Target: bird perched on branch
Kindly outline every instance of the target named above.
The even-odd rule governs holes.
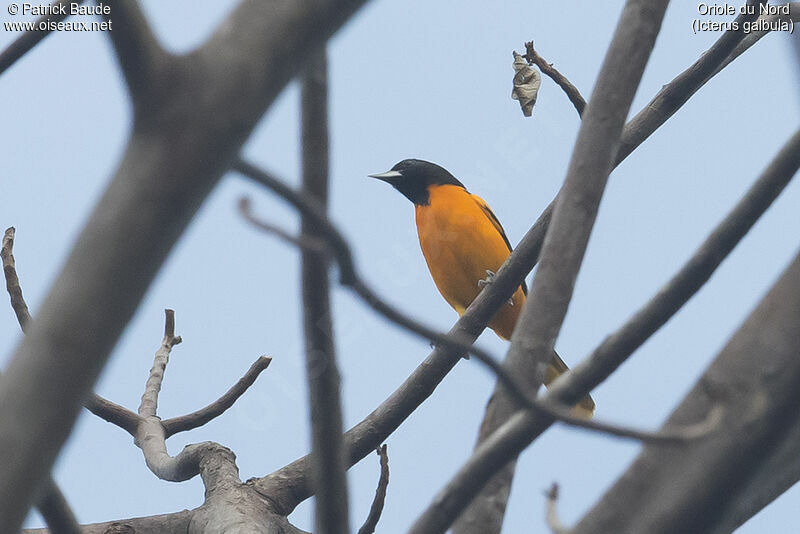
[[[389,183],[415,205],[417,229],[421,248],[434,282],[445,300],[461,315],[508,258],[512,247],[498,219],[484,200],[468,191],[462,183],[440,165],[417,159],[406,159],[398,163],[389,171],[369,176]],[[503,305],[488,325],[501,339],[510,339],[527,295],[527,289],[524,280],[508,302]],[[557,377],[568,370],[567,364],[555,353],[546,373],[545,384],[549,385]],[[577,406],[580,412],[590,415],[594,412],[594,401],[587,395]]]

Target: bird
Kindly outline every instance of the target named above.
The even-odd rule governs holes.
[[[418,159],[404,159],[396,164],[388,171],[367,176],[388,183],[413,203],[420,246],[434,283],[445,300],[459,315],[463,314],[485,285],[489,283],[512,252],[512,246],[498,218],[483,199],[467,190],[463,183],[444,168],[434,163]],[[501,339],[510,340],[527,295],[525,280],[495,315],[488,325]],[[546,386],[569,369],[556,352],[548,366],[544,382]],[[575,407],[576,413],[590,417],[596,408],[594,402],[588,394]]]

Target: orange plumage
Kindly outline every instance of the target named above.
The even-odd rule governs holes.
[[[416,205],[416,221],[421,248],[436,286],[445,300],[461,315],[482,289],[477,282],[486,278],[488,270],[496,273],[508,257],[511,250],[506,240],[504,231],[486,203],[481,198],[469,193],[461,186],[447,185],[429,185],[429,205]],[[489,325],[501,338],[510,339],[525,299],[524,293],[521,286],[515,292],[510,303],[504,304],[492,320]]]
[[[412,159],[402,161],[385,173],[370,175],[391,184],[414,204],[419,239],[422,251],[435,284],[446,301],[461,315],[482,289],[479,282],[487,278],[487,270],[496,273],[512,252],[511,245],[498,219],[483,199],[468,192],[461,182],[440,166],[425,161]],[[505,303],[491,320],[488,326],[504,339],[510,339],[525,301],[527,290],[523,283],[514,293],[510,302]],[[555,353],[545,376],[546,386],[569,369]],[[594,410],[594,402],[588,395],[576,405],[580,413],[591,416]]]

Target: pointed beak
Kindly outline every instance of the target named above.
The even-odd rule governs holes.
[[[399,171],[391,170],[386,172],[377,174],[371,174],[367,176],[378,179],[387,182],[391,182],[391,180],[396,178],[400,178],[403,176]]]

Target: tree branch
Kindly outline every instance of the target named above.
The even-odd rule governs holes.
[[[542,72],[553,80],[564,92],[577,111],[579,117],[582,117],[586,103],[580,92],[568,79],[537,53],[534,47],[533,41],[525,42],[526,52],[524,57],[530,65],[536,65]]]
[[[251,224],[266,233],[272,234],[284,242],[291,245],[295,246],[299,249],[324,254],[331,254],[328,244],[324,239],[309,235],[294,235],[276,224],[270,223],[255,216],[252,209],[251,199],[248,197],[241,197],[238,204],[238,209],[241,215]]]
[[[358,534],[373,534],[381,517],[389,481],[389,467],[387,449],[385,444],[375,449],[380,459],[380,475],[377,489],[367,518],[364,523],[358,531]]]
[[[337,364],[330,301],[329,260],[327,254],[303,249],[302,254],[302,292],[305,339],[306,371],[309,393],[313,469],[315,490],[315,532],[322,534],[349,534],[348,498],[345,459],[342,441],[341,382]],[[329,169],[327,58],[325,50],[321,49],[314,53],[302,77],[301,100],[303,194],[316,202],[323,211],[328,201]],[[301,238],[318,238],[322,233],[315,221],[308,217],[303,217],[301,223]]]
[[[611,335],[582,363],[554,382],[542,400],[569,404],[582,397],[606,378],[637,348],[687,301],[698,290],[779,194],[800,166],[800,131],[798,131],[781,150],[759,179],[674,277],[640,310],[624,325]],[[530,412],[519,412],[513,416],[484,442],[439,495],[434,502],[446,502],[448,506],[447,514],[457,514],[456,508],[473,497],[475,487],[481,486],[498,470],[552,424],[551,418],[531,416]],[[731,413],[726,409],[725,415],[729,418]]]
[[[139,112],[145,98],[150,98],[158,92],[156,89],[163,86],[168,81],[163,78],[169,75],[166,64],[172,57],[162,49],[149,26],[137,0],[110,0],[111,16],[114,26],[109,34],[132,99],[135,112]]]
[[[746,490],[749,479],[779,445],[792,427],[788,422],[797,420],[797,404],[800,400],[800,329],[800,254],[798,254],[771,289],[719,354],[697,384],[664,424],[664,428],[701,418],[713,404],[722,401],[726,408],[724,431],[680,449],[646,447],[626,473],[572,531],[576,534],[595,532],[710,532],[726,512],[733,498]]]
[[[130,434],[131,436],[135,437],[140,418],[137,414],[124,407],[93,393],[90,398],[85,404],[86,409],[98,417],[121,428]]]
[[[710,50],[718,50],[727,42],[727,47],[736,37],[727,35],[731,33],[737,36],[739,32],[725,32],[717,42],[693,64],[669,83],[625,125],[621,137],[620,144],[614,164],[614,169],[685,104],[702,86],[772,30],[768,25],[765,29],[751,32],[741,39],[731,53],[720,62],[718,55],[708,56]],[[556,200],[554,198],[538,218],[534,227],[537,227],[536,246],[540,247],[549,223]],[[789,19],[795,22],[800,21],[800,2],[791,2]],[[695,73],[706,72],[712,59],[716,61],[710,74],[702,78]],[[766,21],[786,19],[783,15],[764,16]],[[539,256],[531,256],[532,262],[529,270],[533,269]],[[679,88],[686,93],[679,93]]]
[[[651,101],[626,125],[616,157],[615,167],[621,162],[684,104],[709,80],[738,55],[733,52],[746,36],[743,30],[743,24],[751,22],[758,18],[758,9],[755,9],[753,14],[745,13],[736,17],[739,31],[727,31],[694,63],[661,89]],[[748,0],[747,4],[766,3]]]
[[[159,479],[176,482],[188,480],[201,473],[201,465],[203,461],[209,462],[209,457],[213,456],[217,460],[214,471],[205,473],[204,480],[208,492],[216,483],[208,483],[206,476],[217,478],[221,477],[238,482],[238,471],[235,464],[235,457],[231,451],[221,445],[210,442],[188,445],[175,457],[170,456],[166,447],[166,434],[157,413],[158,399],[170,353],[173,347],[182,342],[181,337],[175,335],[174,310],[166,309],[164,335],[160,348],[157,350],[138,411],[141,420],[136,432],[136,443],[142,451],[148,467]]]
[[[321,46],[366,0],[264,3],[258,0],[244,0],[199,51],[171,60],[169,80],[158,99],[148,99],[147,121],[135,120],[131,139],[112,182],[94,209],[49,292],[33,325],[10,359],[7,370],[0,379],[0,413],[4,438],[0,443],[0,456],[17,460],[0,464],[0,532],[17,532],[38,487],[50,469],[106,359],[170,250],[218,179],[224,173],[261,116],[315,48]]]
[[[53,31],[49,29],[43,31],[37,29],[33,31],[27,31],[23,33],[5,49],[0,54],[0,76],[19,59],[31,50]],[[54,6],[49,12],[55,13],[52,15],[44,15],[38,18],[34,23],[34,28],[39,28],[40,24],[49,22],[56,23],[64,20],[68,15],[61,15],[60,13],[63,8],[68,14],[70,4],[82,4],[84,0],[58,0],[49,5]]]
[[[554,482],[551,487],[550,490],[545,493],[546,497],[546,521],[548,526],[553,534],[568,534],[569,530],[562,524],[558,515],[557,507],[557,503],[559,495],[559,488],[558,484]]]
[[[254,383],[260,374],[270,365],[273,358],[262,356],[255,361],[244,375],[225,393],[218,399],[205,407],[189,414],[164,420],[162,424],[166,438],[181,432],[188,431],[202,426],[221,415],[232,406]]]
[[[541,259],[529,295],[511,339],[511,346],[504,363],[507,369],[534,393],[542,385],[544,369],[553,356],[554,345],[563,322],[608,177],[611,171],[619,139],[633,98],[658,33],[668,1],[629,0],[625,6],[582,121],[564,184],[557,198],[550,227],[545,237]],[[454,525],[454,534],[488,534],[500,531],[514,471],[513,461],[504,467]],[[478,444],[482,443],[517,411],[505,389],[498,384],[489,402],[479,433]],[[462,502],[447,509],[433,505],[421,516],[412,529],[413,533],[445,532],[469,502]]]
[[[24,333],[31,318],[27,305],[24,299],[18,276],[16,271],[15,260],[13,254],[13,247],[15,235],[15,227],[9,227],[5,231],[0,250],[0,257],[2,260],[6,288],[10,298],[11,305],[21,329]]]
[[[51,478],[45,482],[45,487],[42,495],[37,504],[37,508],[49,529],[54,534],[81,534],[82,531],[67,500],[53,479]]]
[[[83,525],[80,528],[80,534],[131,534],[136,533],[159,534],[173,534],[177,532],[189,532],[189,526],[194,514],[194,510],[183,510],[178,512],[167,514],[110,521],[106,522]],[[58,532],[50,529],[24,529],[24,534],[58,534]]]

